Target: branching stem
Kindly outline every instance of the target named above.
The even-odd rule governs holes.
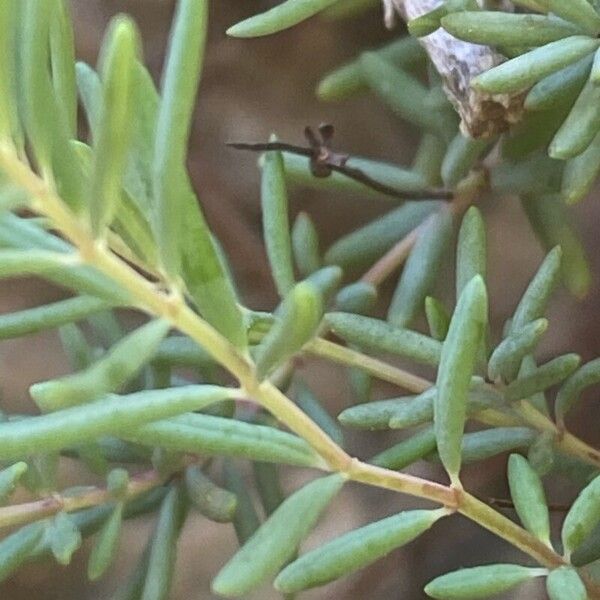
[[[501,514],[466,492],[410,475],[381,468],[351,457],[341,448],[302,411],[270,382],[257,380],[252,362],[235,348],[219,333],[188,307],[180,294],[168,294],[158,288],[133,269],[105,245],[94,240],[88,226],[75,216],[45,182],[41,179],[6,146],[0,146],[0,164],[8,176],[32,196],[34,211],[49,218],[57,230],[78,249],[82,261],[110,277],[131,295],[131,305],[149,314],[167,319],[176,328],[197,342],[237,379],[247,394],[275,416],[280,422],[307,441],[323,459],[322,469],[343,473],[348,479],[422,498],[457,511],[514,545],[546,567],[554,567],[564,562],[561,557],[536,538]],[[415,391],[422,391],[427,382],[383,363],[362,355],[360,365],[356,365],[357,355],[322,339],[310,343],[309,348],[338,362],[364,367],[367,361],[372,374],[382,374],[384,379],[396,379],[399,385]],[[4,518],[23,523],[28,515],[34,520],[60,510],[75,510],[106,502],[108,498],[105,490],[98,489],[68,501],[62,497],[44,505],[45,500],[0,510],[0,526]],[[138,484],[145,489],[160,485],[157,475],[150,475]]]

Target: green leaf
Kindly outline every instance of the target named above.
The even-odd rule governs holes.
[[[87,571],[88,577],[91,581],[95,581],[101,577],[115,559],[118,548],[121,531],[123,515],[123,502],[118,502],[114,509],[102,527],[99,533],[89,558]]]
[[[288,203],[283,159],[281,152],[267,152],[264,156],[262,168],[261,193],[262,219],[265,244],[273,278],[280,296],[285,296],[293,286],[295,282],[293,269],[292,248],[289,226]],[[270,141],[276,141],[276,137],[272,136]]]
[[[286,0],[262,14],[256,15],[236,24],[227,30],[227,35],[242,38],[265,36],[278,32],[291,27],[333,5],[338,0]]]
[[[600,42],[584,35],[576,35],[553,42],[512,59],[477,76],[472,83],[475,88],[492,94],[522,92],[542,79],[592,53],[598,48]]]
[[[325,75],[319,83],[316,92],[319,99],[323,101],[340,101],[366,90],[367,86],[360,64],[360,57],[338,67],[333,71]],[[423,62],[424,52],[418,43],[412,37],[402,37],[374,51],[385,60],[392,62],[402,68],[410,68]],[[346,4],[346,1],[339,4]]]
[[[50,304],[20,311],[0,315],[0,339],[10,339],[50,329],[83,319],[93,314],[101,311],[111,306],[107,301],[89,296],[78,296]]]
[[[576,62],[544,78],[534,85],[527,95],[525,101],[524,105],[527,111],[543,111],[555,108],[562,103],[565,97],[577,97],[583,88],[590,74],[593,56],[591,54]]]
[[[172,485],[161,506],[150,552],[146,577],[142,594],[140,595],[141,600],[165,600],[169,597],[177,549],[177,543],[180,531],[185,520],[186,508],[182,490],[179,486]]]
[[[518,515],[525,528],[550,547],[550,525],[549,512],[541,479],[525,458],[518,454],[511,454],[508,463],[508,481],[512,500]]]
[[[588,596],[585,585],[575,569],[568,567],[560,567],[551,571],[547,578],[546,587],[550,600],[587,600]]]
[[[431,216],[419,232],[418,238],[406,262],[390,305],[388,319],[391,323],[400,327],[407,327],[423,309],[425,298],[430,294],[437,279],[437,274],[450,245],[453,231],[453,217],[449,210],[443,209]]]
[[[68,359],[69,363],[74,370],[80,370],[89,366],[94,361],[94,350],[88,343],[81,329],[72,322],[61,327],[58,332],[63,349]]]
[[[420,333],[392,325],[380,320],[353,314],[333,312],[325,314],[325,322],[331,331],[351,344],[401,356],[426,364],[436,366],[439,362],[442,351],[442,343]]]
[[[600,173],[600,133],[598,133],[588,147],[579,155],[567,161],[564,171],[561,190],[561,195],[566,204],[575,204],[587,196],[591,190]]]
[[[380,453],[371,459],[372,464],[385,468],[395,470],[400,470],[412,464],[418,460],[429,455],[435,450],[436,446],[435,432],[432,427],[428,427],[421,431]]]
[[[316,466],[320,464],[318,457],[306,442],[296,436],[272,427],[247,423],[233,419],[209,415],[188,414],[172,419],[154,422],[122,433],[121,436],[134,442],[150,445],[159,445],[167,450],[214,455],[237,456],[269,462],[279,462],[303,466]]]
[[[336,296],[335,303],[337,309],[344,312],[357,313],[361,314],[370,310],[376,302],[378,294],[376,286],[368,282],[358,281],[341,289]]]
[[[489,359],[488,368],[488,375],[493,382],[499,379],[509,382],[515,379],[518,375],[523,358],[535,349],[544,333],[547,331],[548,325],[547,319],[541,318],[524,325],[522,329],[506,337],[496,348]]]
[[[0,582],[5,581],[29,556],[43,537],[45,529],[43,523],[37,523],[27,526],[3,539],[0,543]]]
[[[315,335],[323,314],[323,304],[322,297],[315,285],[307,282],[300,282],[293,287],[280,306],[277,312],[278,319],[257,349],[256,361],[258,377],[263,378],[269,374],[272,370],[290,358],[296,353]]]
[[[187,495],[193,507],[197,509],[200,513],[213,521],[223,523],[232,521],[236,511],[237,503],[237,499],[235,495],[229,491],[219,487],[208,478],[196,464],[187,468],[185,472],[185,483]]]
[[[485,226],[481,212],[476,207],[472,206],[468,210],[463,218],[458,237],[456,277],[457,298],[467,284],[474,276],[479,275],[485,280],[487,268],[487,240]]]
[[[172,28],[162,81],[162,100],[159,107],[154,154],[154,209],[155,225],[162,261],[165,269],[172,276],[179,275],[181,259],[181,232],[184,228],[183,219],[192,217],[185,210],[182,195],[186,182],[185,163],[193,113],[203,60],[207,26],[208,4],[207,0],[182,0],[178,5]],[[209,235],[207,231],[202,231],[205,238]]]
[[[127,17],[119,16],[114,18],[105,37],[101,51],[100,66],[102,85],[102,99],[98,127],[98,135],[94,142],[94,164],[91,187],[90,215],[93,232],[97,237],[111,223],[120,200],[122,182],[132,135],[131,125],[135,108],[134,99],[134,68],[140,52],[140,43],[139,34],[133,21]]]
[[[444,341],[448,332],[450,321],[450,316],[442,303],[434,297],[428,296],[425,300],[425,312],[430,332],[431,337],[439,341]]]
[[[600,358],[591,361],[585,364],[566,380],[566,381],[561,387],[556,397],[555,410],[557,421],[564,424],[564,418],[568,411],[579,402],[581,394],[588,387],[600,383]]]
[[[16,57],[18,23],[21,2],[17,0],[6,0],[0,4],[0,138],[5,141],[12,140],[17,147],[21,147],[23,142],[22,137],[21,125],[18,113],[17,90],[16,76],[17,72]]]
[[[559,17],[576,25],[583,31],[592,35],[597,35],[600,31],[600,16],[592,6],[588,0],[570,0],[570,2],[564,2],[561,0],[548,0],[548,10]]]
[[[235,597],[244,596],[257,587],[265,580],[275,575],[287,561],[293,557],[299,545],[315,526],[317,520],[339,491],[344,483],[344,478],[337,473],[311,482],[287,498],[228,563],[222,569],[213,582],[212,587],[214,592],[227,597]]]
[[[467,464],[484,460],[506,452],[528,447],[535,440],[535,435],[534,431],[526,427],[495,427],[497,428],[465,434],[462,441],[461,454],[463,463]]]
[[[242,474],[231,461],[225,460],[223,466],[223,470],[225,485],[229,491],[235,495],[236,499],[236,507],[233,519],[234,528],[240,545],[246,543],[252,536],[260,526],[260,520],[256,511],[250,490],[244,481]]]
[[[4,504],[10,495],[13,493],[21,478],[27,470],[28,466],[26,462],[19,462],[0,471],[0,504]]]
[[[343,446],[344,438],[342,430],[336,422],[330,415],[309,387],[301,381],[295,382],[296,400],[297,405],[335,441],[339,446]]]
[[[422,137],[413,160],[413,170],[422,175],[425,179],[428,185],[437,186],[442,185],[441,169],[447,148],[446,142],[436,135],[431,133],[425,133]]]
[[[256,486],[264,511],[267,516],[271,515],[285,499],[284,493],[281,487],[278,466],[272,463],[258,462],[253,462],[253,469]]]
[[[422,110],[427,103],[428,91],[416,78],[396,66],[375,52],[365,52],[360,56],[360,61],[363,77],[372,91],[395,113],[403,119],[427,130],[435,132],[440,131],[439,117],[434,111]]]
[[[497,564],[495,565],[483,566],[463,569],[444,575],[433,580],[425,587],[425,591],[430,597],[442,600],[456,600],[482,598],[505,592],[533,578],[547,575],[545,569],[528,568],[511,564]]]
[[[81,547],[82,539],[81,532],[69,514],[60,511],[53,520],[50,529],[50,544],[52,552],[58,563],[62,565],[70,565],[73,553]]]
[[[131,431],[134,426],[183,413],[204,408],[209,405],[232,397],[235,391],[230,389],[207,385],[190,385],[166,390],[149,390],[122,396],[110,395],[91,403],[40,416],[29,417],[21,420],[0,423],[0,460],[9,460],[41,452],[49,453],[67,448],[75,444],[89,441],[110,433],[124,434]]]
[[[24,76],[22,80],[22,93],[24,118],[24,125],[35,160],[39,168],[51,172],[54,127],[56,111],[56,104],[50,81],[49,66],[50,62],[49,49],[49,26],[51,21],[53,0],[28,0],[23,3],[22,21],[22,29],[20,33],[21,69]]]
[[[50,26],[50,54],[52,70],[52,81],[57,102],[57,107],[61,113],[61,121],[66,127],[66,133],[69,138],[75,138],[77,134],[77,95],[75,71],[75,52],[74,35],[69,6],[65,0],[58,0],[54,5]]]
[[[434,420],[438,451],[442,462],[454,484],[458,484],[458,476],[461,460],[461,448],[467,405],[469,386],[484,329],[487,324],[487,292],[482,278],[478,274],[468,283],[461,294],[451,321],[448,335],[443,346],[436,384],[438,392],[435,397],[434,410]]]
[[[582,567],[600,559],[600,525],[597,525],[586,538],[574,551],[570,559],[571,564],[576,567]]]
[[[326,266],[311,274],[304,282],[313,286],[321,293],[323,306],[329,304],[333,297],[337,292],[341,284],[343,276],[343,272],[339,266]]]
[[[344,426],[370,430],[381,430],[388,429],[390,419],[398,407],[408,400],[405,397],[382,400],[372,401],[350,407],[344,410],[338,415],[338,419]],[[429,406],[428,399],[432,392],[425,392],[425,398],[421,400],[422,395],[413,398],[418,405],[425,404],[425,408],[427,412],[425,419],[417,422],[422,422],[426,421],[429,415]],[[408,402],[412,404],[413,396],[409,396]]]
[[[542,365],[529,374],[518,378],[507,386],[505,392],[505,396],[508,401],[514,401],[529,397],[550,387],[566,379],[577,369],[581,361],[580,356],[576,354],[571,353],[556,358]]]
[[[28,272],[26,254],[30,253],[32,265],[37,270],[34,272],[63,287],[70,287],[81,293],[85,293],[106,299],[117,304],[129,304],[129,295],[109,278],[91,267],[72,265],[72,254],[74,250],[69,244],[44,230],[29,219],[20,218],[10,213],[0,214],[0,247],[5,247],[13,250],[0,250],[2,263],[6,263],[6,277]],[[41,265],[36,266],[37,249],[51,251],[37,255],[42,258]],[[0,265],[0,274],[4,266]],[[70,264],[67,269],[65,262]],[[56,268],[52,268],[53,261]],[[27,252],[18,252],[23,249]]]
[[[581,545],[594,529],[600,522],[600,476],[592,480],[580,493],[572,505],[563,523],[562,532],[562,539],[565,552],[568,556]]]
[[[91,401],[110,392],[117,392],[130,380],[138,374],[145,365],[151,360],[159,345],[170,329],[170,324],[162,320],[154,320],[135,330],[122,339],[101,358],[82,371],[53,380],[34,384],[30,389],[31,396],[44,412],[57,410]]]
[[[438,520],[448,514],[444,508],[434,511],[418,510],[405,512],[370,524],[345,534],[312,551],[305,554],[285,568],[276,579],[275,588],[284,593],[292,593],[325,584],[373,563],[393,550],[410,542],[426,531]]]
[[[325,263],[330,264],[336,264],[345,269],[366,267],[379,258],[420,224],[434,211],[442,205],[438,202],[430,201],[423,202],[409,202],[364,226],[338,239],[327,251],[325,255]]]
[[[455,37],[476,44],[503,46],[539,46],[581,33],[581,29],[563,21],[540,15],[524,14],[513,14],[499,11],[495,12],[487,11],[465,11],[453,13],[442,18],[441,23],[442,27]]]
[[[321,268],[322,262],[320,255],[318,234],[314,223],[308,214],[304,212],[300,212],[295,221],[292,230],[292,244],[294,259],[300,273],[303,277],[307,277],[314,272]]]
[[[571,159],[585,151],[590,145],[600,130],[600,110],[598,106],[600,99],[600,88],[588,80],[567,117],[552,140],[548,150],[549,155],[553,158],[563,160]]]
[[[474,166],[483,153],[489,148],[491,142],[487,139],[475,139],[465,136],[459,132],[451,142],[448,147],[441,166],[441,173],[443,182],[446,187],[453,188],[465,177]]]
[[[560,247],[554,247],[547,255],[540,266],[536,274],[529,284],[520,301],[513,316],[510,328],[510,332],[517,332],[527,324],[543,316],[548,304],[549,299],[557,284],[560,271],[562,252]]]

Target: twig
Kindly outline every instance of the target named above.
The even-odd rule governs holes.
[[[332,135],[331,126],[320,126],[322,139],[318,140],[309,126],[305,130],[305,134],[309,141],[310,147],[299,146],[283,142],[252,143],[230,142],[225,145],[237,149],[257,152],[274,151],[282,151],[310,158],[311,173],[316,177],[324,178],[329,176],[334,171],[358,182],[375,191],[400,200],[430,200],[435,199],[449,201],[453,199],[453,192],[443,189],[427,189],[408,192],[394,188],[374,179],[360,169],[347,165],[350,155],[334,152],[329,145]],[[330,136],[323,135],[323,131],[331,131]]]
[[[384,282],[389,276],[405,262],[425,225],[430,220],[426,218],[426,221],[412,230],[403,238],[394,245],[387,253],[371,266],[371,268],[361,277],[361,281],[377,286]]]

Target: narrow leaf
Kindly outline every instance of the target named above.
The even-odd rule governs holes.
[[[377,455],[370,461],[374,464],[383,468],[395,470],[400,470],[429,455],[435,450],[436,446],[435,432],[432,427],[428,427]]]
[[[314,527],[319,517],[342,487],[344,479],[338,474],[315,480],[288,497],[257,531],[254,535],[222,569],[212,584],[213,591],[227,597],[244,596],[261,584],[264,580],[273,576],[295,553],[299,545]]]
[[[7,314],[0,315],[0,339],[10,339],[50,329],[81,320],[93,314],[104,310],[111,305],[107,301],[89,296],[78,296],[50,304]]]
[[[227,34],[233,37],[248,38],[269,35],[291,27],[333,5],[338,0],[284,0],[283,2],[267,11],[238,23],[227,30]]]
[[[568,556],[582,544],[600,522],[600,477],[595,477],[580,493],[572,505],[564,521],[562,529],[562,539],[565,552]]]
[[[505,393],[506,400],[514,401],[529,397],[567,379],[578,367],[581,360],[578,354],[568,354],[556,358],[542,365],[528,375],[518,378],[507,386]]]
[[[0,460],[9,460],[41,452],[53,452],[112,433],[124,433],[130,431],[133,426],[204,408],[209,405],[232,397],[234,391],[210,385],[192,385],[170,389],[144,391],[123,396],[110,395],[90,404],[75,407],[40,416],[29,417],[21,420],[0,423]]]
[[[300,282],[294,286],[284,300],[277,312],[279,318],[265,337],[257,351],[256,361],[258,376],[263,378],[267,375],[276,367],[288,359],[301,349],[315,334],[322,317],[323,305],[321,295],[314,284],[306,282]]]
[[[550,547],[550,525],[549,512],[541,479],[525,458],[518,454],[512,454],[509,459],[508,466],[508,480],[511,496],[518,515],[527,530]]]
[[[579,401],[581,395],[585,389],[600,382],[600,359],[595,359],[585,364],[572,375],[567,380],[561,387],[557,395],[555,406],[556,417],[559,423],[564,423],[565,416]]]
[[[345,534],[302,556],[283,570],[276,579],[275,586],[281,592],[290,594],[327,583],[369,565],[393,550],[410,542],[426,531],[438,520],[448,514],[444,508],[436,511],[408,511],[376,522]]]
[[[506,382],[514,380],[518,375],[523,358],[531,352],[538,344],[541,338],[548,328],[548,320],[543,318],[531,322],[526,325],[520,330],[510,335],[501,342],[496,348],[489,359],[488,368],[488,374],[491,380],[496,381],[499,377]]]
[[[261,197],[263,228],[267,253],[273,277],[280,296],[285,296],[293,286],[295,281],[293,271],[292,248],[289,226],[288,203],[283,159],[280,152],[266,152],[262,167]],[[272,137],[272,141],[277,139]]]
[[[208,478],[198,466],[194,465],[187,468],[185,472],[185,483],[187,495],[193,506],[202,514],[211,520],[217,522],[229,522],[233,520],[236,510],[237,504],[237,500],[235,495],[229,491],[219,487]]]
[[[336,308],[342,312],[346,312],[362,314],[370,310],[376,302],[378,294],[376,287],[369,283],[360,281],[342,288],[337,295],[335,301]]]
[[[169,597],[177,549],[178,537],[185,518],[186,508],[181,487],[173,485],[170,489],[161,506],[150,552],[146,577],[141,600],[165,600]]]
[[[483,332],[487,324],[487,295],[485,285],[480,275],[476,276],[467,285],[462,292],[450,324],[449,332],[443,347],[436,385],[438,392],[435,399],[434,410],[434,419],[439,455],[453,483],[457,485],[461,459],[461,446],[465,420],[469,386]]]
[[[364,226],[338,239],[327,251],[325,255],[325,262],[329,264],[336,264],[345,269],[365,267],[380,257],[396,243],[402,239],[416,227],[422,223],[433,211],[440,207],[440,202],[409,202]]]
[[[82,534],[70,515],[64,512],[59,512],[54,519],[50,528],[49,538],[52,552],[58,563],[65,566],[71,563],[72,556],[76,550],[78,550],[82,542]]]
[[[23,462],[19,462],[0,471],[0,504],[3,504],[14,491],[19,482],[20,479],[27,470],[27,463]]]
[[[550,600],[588,600],[588,595],[585,585],[575,569],[568,567],[560,567],[550,572],[546,583],[546,587]]]
[[[491,93],[510,93],[523,91],[545,77],[577,61],[585,56],[594,52],[600,44],[599,42],[586,36],[581,35],[568,37],[545,45],[510,60],[481,74],[473,80],[473,87]]]
[[[295,221],[292,230],[292,243],[294,259],[300,273],[304,277],[308,276],[319,269],[322,262],[319,249],[319,243],[318,234],[313,221],[307,213],[300,212]]]
[[[101,577],[109,567],[116,557],[121,531],[123,516],[123,503],[119,502],[114,509],[104,524],[96,540],[88,561],[88,567],[87,571],[88,577],[91,581],[95,581]]]
[[[83,371],[57,379],[34,384],[30,389],[30,394],[42,410],[47,412],[85,403],[111,392],[118,392],[125,383],[137,375],[146,363],[150,361],[159,345],[170,329],[170,324],[162,320],[154,320],[135,330],[117,343],[106,355]]]
[[[450,211],[443,209],[428,219],[420,233],[417,241],[409,256],[400,278],[391,303],[388,314],[388,319],[391,323],[400,327],[407,327],[423,309],[425,299],[431,292],[437,278],[437,274],[450,245],[453,228],[453,219]]]
[[[98,236],[111,223],[120,200],[120,193],[132,132],[131,124],[134,112],[134,68],[139,52],[139,34],[134,23],[127,17],[119,16],[114,19],[107,33],[101,50],[100,67],[102,86],[102,101],[99,119],[98,136],[94,141],[94,164],[91,189],[90,217],[94,234]]]
[[[351,344],[397,355],[412,359],[418,362],[436,366],[439,362],[442,351],[442,343],[417,332],[391,325],[381,320],[347,313],[333,313],[325,315],[325,321],[331,331]]]
[[[547,573],[545,569],[526,568],[518,565],[506,564],[491,565],[464,569],[444,575],[435,579],[424,588],[428,596],[441,600],[456,600],[478,598],[483,598],[508,591],[521,584],[533,578],[543,576]]]

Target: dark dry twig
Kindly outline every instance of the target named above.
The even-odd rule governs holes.
[[[329,125],[321,125],[319,129],[321,140],[316,136],[310,127],[305,127],[305,135],[310,144],[309,148],[282,142],[250,143],[232,142],[225,144],[232,148],[257,152],[272,151],[281,151],[308,157],[312,174],[316,177],[328,177],[334,171],[363,184],[367,187],[385,195],[402,200],[430,200],[434,199],[449,201],[453,199],[453,192],[443,189],[427,189],[408,192],[394,188],[372,178],[360,169],[347,165],[350,155],[334,152],[330,145],[333,134],[333,127]]]

